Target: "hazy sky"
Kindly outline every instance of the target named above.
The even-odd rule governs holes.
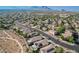
[[[79,6],[46,6],[54,10],[59,10],[64,9],[68,11],[79,11]],[[35,7],[32,6],[0,6],[0,9],[31,9]],[[38,7],[37,5],[36,7]],[[41,7],[41,6],[40,5],[40,7]]]
[[[79,6],[54,6],[50,7],[50,8],[59,10],[64,9],[68,11],[79,11]]]

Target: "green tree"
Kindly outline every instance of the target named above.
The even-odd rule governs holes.
[[[69,36],[67,39],[68,42],[73,43],[74,43],[74,37],[73,36]]]
[[[60,26],[55,30],[59,33],[64,33],[65,29],[65,27],[64,26]]]
[[[55,51],[54,49],[55,53],[63,53],[64,51],[65,50],[61,47],[55,47]]]

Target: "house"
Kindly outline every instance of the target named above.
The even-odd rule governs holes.
[[[55,30],[50,30],[48,31],[49,35],[53,35],[54,36],[56,32]]]
[[[69,24],[67,23],[68,22],[64,23],[64,25],[66,29],[70,28]]]
[[[27,34],[27,37],[31,38],[35,36],[38,36],[40,34],[37,32],[31,32]]]
[[[59,26],[60,25],[62,24],[62,20],[60,18],[58,21]]]
[[[56,27],[52,26],[52,30],[50,30],[48,31],[49,35],[53,35],[53,36],[57,34]]]
[[[45,20],[46,25],[47,24],[51,24],[52,22],[53,21],[49,18],[50,19]]]
[[[72,36],[72,32],[69,30],[65,30],[65,33],[63,34],[64,38],[66,38],[70,36]]]
[[[27,41],[28,43],[29,44],[30,44],[43,39],[42,38],[41,36],[36,36],[31,38]]]
[[[78,28],[79,28],[79,25],[76,23],[74,23],[75,27]]]
[[[50,43],[45,39],[38,41],[33,44],[39,48],[41,48],[48,45]]]
[[[44,47],[40,49],[40,53],[46,53],[52,51],[53,51],[54,47],[55,48],[53,44],[49,44],[49,45]]]

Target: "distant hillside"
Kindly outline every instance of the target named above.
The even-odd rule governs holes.
[[[5,7],[1,9],[0,7],[0,11],[52,11],[52,9],[46,6],[29,6],[25,7],[27,6],[20,7],[15,6],[11,7]]]
[[[46,6],[33,6],[29,8],[29,10],[33,10],[42,11],[52,11],[52,9]]]

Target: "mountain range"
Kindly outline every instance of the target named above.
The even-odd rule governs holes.
[[[0,10],[24,10],[33,11],[31,10],[36,11],[66,11],[79,12],[79,6],[0,6]]]
[[[41,11],[52,11],[54,9],[52,9],[47,6],[2,6],[4,7],[0,6],[0,10],[28,10]]]

